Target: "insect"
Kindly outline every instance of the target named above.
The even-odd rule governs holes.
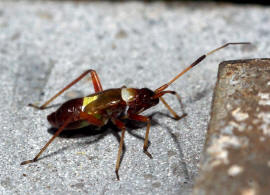
[[[100,127],[105,125],[110,119],[121,131],[121,137],[118,150],[115,171],[117,179],[119,180],[119,176],[118,172],[120,164],[120,159],[122,151],[125,133],[126,129],[122,119],[128,119],[147,123],[147,125],[143,147],[143,151],[150,159],[152,156],[148,151],[148,137],[150,129],[150,118],[141,114],[144,111],[158,104],[159,100],[166,106],[169,111],[176,119],[180,118],[172,108],[167,103],[162,96],[169,93],[179,98],[181,97],[174,91],[166,90],[169,86],[185,73],[205,59],[208,56],[223,48],[224,48],[230,45],[243,44],[251,44],[247,42],[231,42],[223,45],[201,56],[181,72],[175,76],[172,80],[153,91],[147,88],[129,88],[125,87],[103,90],[101,83],[96,71],[90,69],[81,74],[81,75],[66,86],[50,99],[41,106],[37,106],[33,104],[28,105],[38,109],[44,109],[56,98],[76,83],[90,73],[95,92],[85,97],[70,100],[61,105],[56,111],[47,116],[49,123],[54,127],[58,129],[49,141],[44,145],[36,156],[31,160],[23,161],[21,165],[32,163],[37,161],[40,156],[52,142],[63,130],[70,129],[78,129],[90,125],[92,125]]]

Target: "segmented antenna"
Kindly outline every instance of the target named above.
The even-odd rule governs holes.
[[[170,81],[167,83],[156,89],[155,92],[157,94],[163,91],[164,90],[180,77],[185,73],[198,64],[202,61],[208,56],[216,52],[217,51],[222,49],[230,45],[247,44],[252,44],[249,42],[229,42],[231,43],[227,43],[203,55],[196,60],[190,65],[177,75]]]

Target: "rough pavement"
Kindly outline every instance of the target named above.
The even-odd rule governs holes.
[[[0,140],[0,173],[1,177],[0,189],[3,194],[57,194],[67,194],[187,194],[191,192],[205,138],[213,92],[219,63],[225,60],[266,57],[270,51],[269,46],[270,22],[269,7],[203,3],[178,3],[166,4],[159,2],[146,4],[142,2],[112,3],[108,2],[76,3],[66,1],[44,2],[18,1],[20,2],[0,2],[0,85],[1,93],[0,104],[1,108],[0,117],[1,123]],[[98,72],[104,89],[123,86],[158,88],[202,54],[229,41],[249,41],[253,43],[253,47],[242,47],[238,46],[227,48],[212,56],[173,84],[171,88],[181,94],[187,115],[183,120],[176,121],[169,117],[166,109],[162,104],[144,113],[153,117],[150,138],[151,143],[149,150],[155,158],[149,159],[142,151],[145,125],[129,128],[125,138],[125,151],[119,172],[121,180],[117,182],[114,172],[119,136],[113,127],[106,127],[103,134],[88,133],[62,136],[52,143],[38,162],[20,167],[21,162],[32,158],[52,135],[46,117],[55,107],[40,112],[27,106],[28,102],[42,103],[49,98],[70,81],[85,70],[91,68]],[[64,95],[58,98],[54,104],[62,103],[75,95],[89,94],[94,91],[86,78]],[[182,113],[176,99],[168,95],[165,99],[178,113]]]

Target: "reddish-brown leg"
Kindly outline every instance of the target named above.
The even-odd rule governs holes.
[[[59,135],[70,122],[72,119],[72,117],[70,117],[56,132],[52,137],[45,145],[35,157],[34,159],[25,161],[24,161],[20,164],[23,165],[37,161],[39,157],[45,150],[54,139]],[[85,120],[86,120],[93,125],[98,126],[102,126],[103,124],[103,122],[97,119],[91,115],[86,114],[88,113],[81,112],[80,115],[80,119]]]
[[[148,139],[150,128],[150,119],[148,117],[140,115],[134,114],[129,114],[128,117],[130,119],[143,122],[147,122],[147,127],[145,137],[143,149],[143,152],[150,158],[152,158],[152,155],[147,151],[148,147]]]
[[[102,126],[104,125],[103,121],[100,120],[91,115],[84,112],[80,112],[80,115],[79,116],[81,120],[86,120],[92,125],[98,126]]]
[[[69,118],[56,132],[52,137],[43,147],[40,151],[35,157],[34,159],[25,161],[24,161],[20,164],[23,165],[30,163],[36,162],[41,154],[42,154],[52,141],[59,135],[70,122],[72,118]]]
[[[161,97],[159,98],[162,102],[167,108],[172,115],[173,115],[176,120],[179,120],[181,118],[169,105],[164,99],[165,98]]]
[[[123,146],[124,138],[126,129],[124,123],[121,121],[115,118],[112,118],[112,122],[120,129],[121,129],[121,137],[118,151],[116,165],[115,171],[117,179],[117,180],[121,179],[119,177],[118,170],[119,172],[120,162]]]
[[[37,106],[33,104],[29,104],[29,106],[31,106],[37,109],[45,109],[48,104],[51,103],[51,102],[65,91],[75,84],[83,78],[89,73],[90,73],[95,92],[98,92],[103,91],[102,86],[100,82],[100,80],[95,70],[90,69],[81,74],[81,75],[66,86],[55,95],[47,101],[41,106]]]
[[[185,115],[186,117],[186,113],[185,113],[181,116],[178,115],[169,105],[164,99],[161,95],[159,98],[162,102],[167,108],[174,117],[177,121],[178,120],[184,117]],[[180,95],[177,92],[173,91],[163,91],[162,93],[163,95],[167,93],[169,93],[176,96],[178,100],[183,111],[184,112],[182,103]]]

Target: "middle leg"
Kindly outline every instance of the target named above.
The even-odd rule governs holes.
[[[143,122],[147,122],[147,127],[145,135],[143,150],[143,151],[148,157],[152,159],[152,155],[149,153],[147,149],[148,149],[148,140],[150,129],[150,121],[149,117],[144,116],[135,114],[129,114],[128,117],[130,119]]]
[[[118,151],[116,165],[115,171],[117,179],[117,180],[121,179],[119,177],[118,170],[119,172],[120,162],[121,156],[123,148],[124,137],[126,129],[126,128],[123,122],[118,119],[114,118],[112,118],[112,122],[120,129],[121,129],[121,137]]]

